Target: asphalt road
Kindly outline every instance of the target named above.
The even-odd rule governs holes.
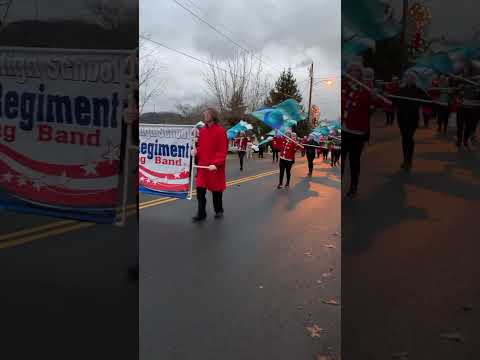
[[[480,319],[480,290],[478,283],[480,272],[478,257],[480,250],[480,229],[478,225],[480,210],[480,154],[478,150],[470,152],[458,152],[454,145],[454,129],[446,136],[438,135],[434,129],[418,129],[416,137],[417,145],[412,174],[400,172],[401,148],[398,127],[384,128],[382,114],[375,118],[371,144],[363,155],[359,198],[352,201],[342,199],[342,343],[344,359],[391,359],[398,355],[397,359],[477,359],[480,352],[476,327]],[[346,190],[349,181],[342,181],[342,191]]]
[[[79,359],[136,359],[138,355],[138,284],[128,277],[128,268],[136,264],[138,252],[138,228],[136,216],[136,202],[129,209],[130,215],[125,227],[78,222],[4,211],[0,211],[0,329],[1,336],[0,359]],[[136,190],[133,186],[130,193],[130,203],[135,202]]]
[[[313,359],[316,355],[325,353],[338,354],[340,349],[340,306],[324,304],[328,300],[340,301],[340,187],[339,170],[317,160],[312,179],[306,177],[307,169],[303,159],[297,160],[290,189],[277,190],[278,174],[270,158],[247,161],[244,173],[238,170],[237,160],[233,158],[227,165],[229,185],[224,196],[225,218],[214,220],[211,211],[207,222],[193,225],[191,219],[196,210],[196,201],[180,200],[164,202],[148,196],[142,196],[143,207],[140,213],[140,252],[141,260],[140,299],[140,360],[241,359]],[[320,337],[312,337],[307,328],[316,325],[322,329]],[[208,197],[208,209],[213,205]]]

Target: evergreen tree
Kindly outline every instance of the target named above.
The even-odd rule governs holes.
[[[290,68],[289,67],[288,71],[283,71],[278,79],[275,84],[274,88],[270,92],[268,97],[266,101],[266,106],[271,106],[276,105],[290,98],[292,98],[301,104],[302,97],[298,88],[296,81]]]

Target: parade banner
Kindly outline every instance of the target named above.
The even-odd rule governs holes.
[[[183,199],[190,198],[189,192],[191,183],[191,178],[192,160],[191,153],[194,143],[195,126],[184,125],[140,124],[139,172],[139,191],[150,194]]]
[[[116,217],[119,194],[120,153],[122,141],[122,119],[124,101],[127,97],[127,83],[126,62],[130,51],[113,51],[0,47],[0,205],[9,210],[104,223],[113,223]]]

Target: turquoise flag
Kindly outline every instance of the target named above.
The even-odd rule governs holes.
[[[399,34],[402,26],[394,21],[392,17],[386,17],[385,4],[383,4],[377,0],[342,0],[341,8],[342,6],[342,26],[345,26],[354,33],[375,40],[381,40],[394,37]]]
[[[415,61],[415,64],[423,66],[431,69],[437,72],[444,74],[448,74],[453,72],[454,68],[453,63],[448,53],[444,52],[438,52],[438,53],[420,58]]]

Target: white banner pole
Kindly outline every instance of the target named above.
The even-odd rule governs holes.
[[[191,155],[190,156],[191,167],[190,174],[190,190],[189,195],[187,199],[192,201],[193,193],[193,186],[195,170],[195,162],[194,164],[195,157]],[[196,151],[196,134],[193,134],[191,142],[191,149],[192,149]],[[196,128],[194,128],[193,130],[192,128],[192,133],[196,132]]]

